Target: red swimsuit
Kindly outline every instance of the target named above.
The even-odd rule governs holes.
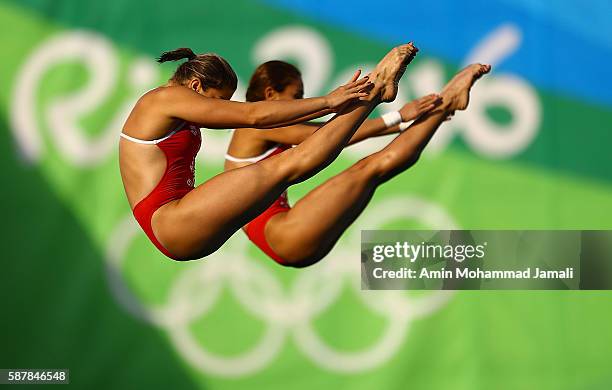
[[[289,205],[286,191],[284,191],[274,203],[270,207],[246,225],[245,231],[249,239],[266,254],[280,264],[286,264],[285,260],[277,254],[273,250],[268,243],[265,236],[265,227],[269,220],[276,214],[289,211],[291,208]],[[292,147],[288,145],[279,145],[258,157],[243,159],[236,158],[226,154],[226,158],[231,161],[238,162],[257,162],[278,154]]]
[[[201,135],[198,127],[190,124],[185,124],[162,139],[150,141],[139,140],[122,133],[122,137],[134,142],[146,144],[155,144],[161,149],[166,158],[166,169],[160,181],[152,191],[134,207],[133,214],[140,225],[153,244],[166,256],[173,259],[177,259],[157,240],[151,225],[151,220],[155,211],[168,202],[181,198],[193,189],[195,184],[195,159],[201,145]]]

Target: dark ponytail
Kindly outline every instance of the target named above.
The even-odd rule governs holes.
[[[195,53],[189,48],[179,48],[174,50],[165,52],[161,54],[157,60],[157,62],[161,63],[169,61],[175,61],[183,59],[192,60],[197,57]]]
[[[190,48],[179,48],[174,50],[165,52],[161,54],[157,61],[161,63],[169,61],[177,61],[183,59],[188,60],[178,66],[171,80],[179,84],[183,85],[195,77],[199,79],[204,90],[208,88],[221,89],[227,88],[234,90],[237,88],[237,77],[234,71],[230,65],[225,59],[218,55],[213,53],[208,53],[196,55]]]

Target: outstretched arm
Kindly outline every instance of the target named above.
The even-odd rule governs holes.
[[[366,120],[349,141],[348,145],[351,145],[373,137],[377,137],[400,132],[400,124],[387,127],[382,117]],[[423,114],[433,109],[441,98],[436,94],[430,94],[405,104],[399,111],[403,123],[414,120]]]
[[[301,143],[319,129],[323,125],[320,123],[301,123],[257,132],[256,135],[264,140],[283,144],[296,145]],[[399,125],[387,127],[382,118],[373,118],[365,121],[359,128],[350,140],[348,144],[354,144],[368,138],[381,136],[389,134],[398,133],[400,128]],[[407,122],[413,120],[434,108],[439,99],[439,95],[431,94],[405,104],[399,112],[402,118],[402,122]]]
[[[180,119],[213,129],[218,128],[234,128],[251,127],[258,128],[272,126],[276,126],[298,120],[318,113],[322,115],[329,110],[335,109],[350,101],[367,96],[368,78],[363,78],[342,86],[325,96],[321,97],[293,100],[249,102],[245,103],[204,97],[192,90],[179,86],[165,88],[156,95],[156,106],[168,117]],[[357,78],[360,73],[356,73]]]
[[[308,115],[286,122],[269,126],[260,126],[256,129],[271,129],[281,127],[285,128],[294,125],[304,124],[309,123],[309,121],[317,119],[327,115],[336,113],[339,110],[335,109],[324,109]],[[317,128],[321,126],[321,124],[317,124]]]

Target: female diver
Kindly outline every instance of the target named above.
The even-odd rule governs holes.
[[[153,244],[165,255],[176,260],[197,259],[213,253],[236,231],[265,210],[291,185],[307,179],[333,161],[371,111],[381,102],[394,100],[397,93],[397,84],[406,67],[416,54],[417,50],[411,43],[396,47],[385,56],[369,76],[360,80],[358,71],[351,81],[324,97],[283,101],[239,102],[229,101],[236,88],[237,78],[230,65],[222,57],[212,54],[195,55],[190,49],[180,49],[162,54],[160,62],[186,59],[166,84],[143,95],[136,103],[124,125],[119,146],[119,160],[122,179],[129,203],[137,220]],[[257,163],[222,173],[195,188],[194,182],[195,158],[201,143],[199,128],[266,128],[296,123],[327,114],[331,111],[337,111],[336,115],[309,138],[296,147]]]
[[[490,70],[490,66],[476,64],[468,67],[457,75],[444,89],[440,95],[429,95],[406,104],[399,112],[387,114],[380,118],[367,120],[361,125],[349,140],[349,145],[371,137],[394,133],[401,133],[389,145],[382,150],[363,159],[310,192],[291,208],[285,192],[265,211],[246,225],[244,229],[250,240],[271,258],[283,265],[298,267],[308,266],[322,259],[333,247],[342,234],[364,209],[378,186],[414,165],[422,151],[441,123],[455,112],[467,108],[470,89],[475,80]],[[303,142],[320,131],[320,123],[303,123],[263,131],[249,128],[235,129],[226,157],[226,171],[265,161]],[[279,61],[270,61],[258,67],[251,78],[247,92],[247,101],[284,101],[302,98],[303,88],[300,72],[292,65]],[[404,133],[406,122],[414,119],[418,120]]]

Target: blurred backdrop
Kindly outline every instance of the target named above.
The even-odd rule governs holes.
[[[612,229],[612,107],[610,2],[606,0],[377,1],[239,0],[126,1],[2,0],[0,4],[0,135],[2,242],[0,357],[1,368],[69,368],[74,388],[278,389],[284,388],[391,389],[608,389],[612,387],[612,293],[604,292],[361,292],[359,288],[359,229],[395,228]],[[405,101],[438,90],[464,64],[474,61],[493,63],[495,72],[476,87],[470,108],[442,127],[417,166],[381,187],[367,209],[324,262],[305,270],[283,269],[264,256],[239,232],[214,255],[201,262],[174,263],[157,252],[134,222],[121,186],[117,157],[118,134],[131,105],[144,91],[166,81],[174,67],[154,63],[161,51],[188,46],[199,52],[215,51],[230,60],[242,83],[234,99],[242,100],[250,74],[259,63],[271,59],[286,59],[302,69],[307,96],[325,93],[347,79],[357,67],[370,68],[395,44],[414,40],[421,51],[403,79],[397,103],[384,105],[374,115],[400,107]],[[348,148],[333,165],[314,178],[289,190],[294,201],[318,184],[390,141],[385,137]],[[230,132],[204,130],[197,175],[200,182],[220,172]]]

